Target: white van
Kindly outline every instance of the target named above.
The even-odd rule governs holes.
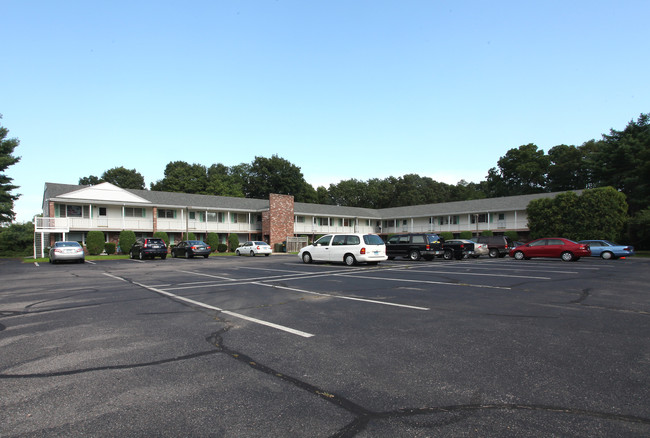
[[[374,234],[366,234],[356,233],[354,234],[329,234],[322,237],[312,244],[301,249],[298,255],[304,263],[311,263],[312,261],[335,262],[342,262],[349,266],[361,263],[376,264],[387,259],[385,242],[378,235]]]

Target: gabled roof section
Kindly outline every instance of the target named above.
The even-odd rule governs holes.
[[[86,187],[69,192],[60,194],[55,197],[73,200],[87,200],[136,204],[149,203],[151,202],[124,189],[107,182],[106,182],[95,185]]]

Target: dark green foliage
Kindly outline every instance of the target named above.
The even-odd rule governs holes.
[[[629,231],[631,242],[635,247],[635,249],[641,249],[645,250],[650,249],[650,208],[642,210],[630,218],[629,227]]]
[[[208,233],[206,239],[206,243],[211,247],[211,251],[214,252],[216,251],[220,242],[219,235],[216,233]]]
[[[560,193],[554,198],[547,198],[531,201],[527,207],[528,225],[532,238],[547,237],[562,237],[574,240],[595,239],[619,240],[622,235],[626,223],[627,213],[627,206],[624,195],[611,187],[585,190],[580,196],[573,192]]]
[[[256,157],[250,166],[247,179],[244,188],[247,197],[263,199],[268,198],[270,193],[280,194],[293,195],[296,202],[314,202],[317,198],[317,194],[313,187],[306,182],[299,167],[282,158],[273,154],[271,158],[261,157]]]
[[[12,155],[15,149],[19,144],[19,140],[14,138],[6,138],[9,131],[0,124],[0,224],[11,222],[15,218],[15,214],[13,210],[14,202],[21,196],[10,193],[19,187],[12,184],[13,178],[8,177],[5,173],[8,167],[12,166],[20,161],[20,157],[16,157]],[[0,115],[0,120],[2,119],[2,115]]]
[[[97,255],[101,254],[104,249],[105,243],[105,236],[103,232],[99,231],[89,231],[86,240],[86,245],[89,255]]]
[[[79,185],[95,185],[104,182],[108,182],[116,186],[127,189],[144,189],[146,188],[143,175],[142,175],[135,169],[130,170],[123,167],[117,167],[105,171],[100,178],[93,175],[86,177],[79,178]]]
[[[169,246],[170,240],[167,232],[161,231],[156,231],[158,232],[154,232],[153,235],[154,238],[158,238],[163,240],[167,246]]]
[[[189,233],[182,233],[181,240],[197,240],[195,233],[191,232]]]
[[[0,228],[0,256],[24,256],[32,254],[34,242],[34,226],[32,222],[28,222],[23,224],[15,223],[3,228]]]
[[[228,241],[229,251],[234,253],[235,249],[239,246],[239,239],[237,235],[233,233],[228,236]]]
[[[453,233],[449,232],[439,232],[441,233],[437,233],[445,240],[449,240],[454,238],[453,235]]]
[[[120,232],[119,238],[119,242],[120,252],[123,254],[128,254],[131,248],[136,240],[136,236],[134,232],[130,230],[124,230]]]
[[[489,230],[485,230],[480,233],[482,237],[483,236],[492,236],[494,235],[493,231]]]
[[[220,253],[225,253],[227,250],[227,245],[223,243],[219,243],[217,246],[217,251]]]
[[[469,239],[473,237],[473,235],[472,231],[463,231],[459,233],[459,238],[462,239]]]
[[[502,157],[498,161],[498,168],[493,168],[488,171],[487,184],[490,197],[495,197],[519,195],[537,193],[545,191],[546,177],[549,169],[550,161],[549,157],[545,155],[543,151],[533,144],[527,144],[515,149],[511,149]]]
[[[116,244],[113,242],[108,242],[104,244],[104,249],[107,255],[111,255],[115,254],[116,250]]]
[[[519,236],[517,232],[515,231],[506,231],[504,234],[505,236],[509,238],[513,241],[517,241],[519,240]]]

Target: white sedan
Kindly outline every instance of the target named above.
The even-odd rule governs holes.
[[[272,253],[272,249],[266,242],[260,241],[247,241],[238,247],[235,252],[237,256],[247,255],[254,256],[261,254],[268,256]]]

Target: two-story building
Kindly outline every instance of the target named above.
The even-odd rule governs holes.
[[[133,230],[138,237],[150,236],[157,231],[166,231],[172,244],[181,240],[183,233],[193,233],[199,239],[206,239],[208,233],[218,233],[221,242],[225,242],[230,234],[237,234],[240,240],[265,240],[272,245],[296,236],[312,236],[335,232],[369,232],[384,235],[423,231],[459,233],[466,230],[477,234],[488,229],[496,234],[512,231],[525,235],[528,231],[526,209],[531,200],[546,197],[553,197],[558,193],[549,193],[379,209],[373,209],[294,202],[293,196],[271,194],[268,200],[127,189],[117,187],[109,183],[87,186],[46,183],[43,200],[43,216],[35,218],[35,254],[42,254],[45,247],[58,240],[73,240],[84,242],[89,231],[98,230],[105,232],[106,241],[118,242],[119,233],[123,230]]]

